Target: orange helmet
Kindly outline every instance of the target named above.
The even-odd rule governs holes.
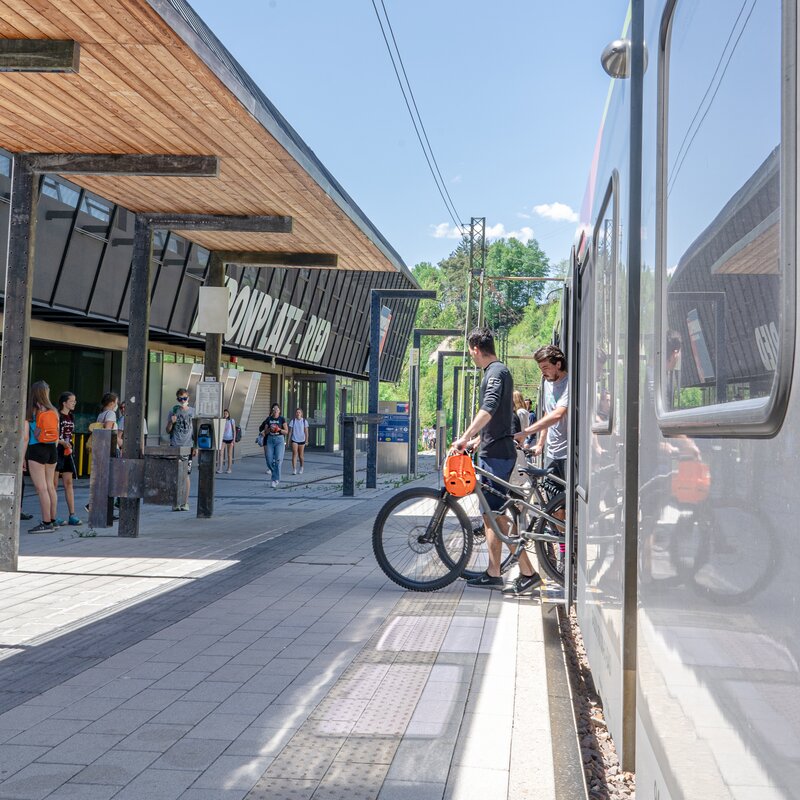
[[[695,505],[703,502],[709,497],[711,479],[710,470],[707,464],[696,460],[681,460],[678,464],[677,470],[672,473],[671,490],[672,497],[681,503]]]
[[[444,487],[452,496],[463,497],[472,493],[476,484],[476,473],[470,456],[464,453],[456,453],[449,455],[445,460],[443,470]]]

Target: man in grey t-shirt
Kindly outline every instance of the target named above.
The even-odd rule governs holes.
[[[170,437],[170,445],[177,447],[193,447],[194,441],[193,421],[194,413],[194,408],[189,406],[188,389],[177,389],[176,394],[177,402],[171,409],[167,417],[166,430]],[[187,502],[182,505],[173,507],[173,511],[189,511],[188,499],[190,488],[190,476],[194,449],[188,460],[188,468],[186,482],[186,494]]]
[[[567,362],[564,353],[553,344],[538,349],[533,355],[545,380],[544,393],[544,415],[515,436],[521,444],[528,435],[541,431],[547,431],[539,439],[534,449],[536,456],[545,451],[546,466],[553,466],[555,473],[564,480],[567,454],[568,416],[568,385]]]

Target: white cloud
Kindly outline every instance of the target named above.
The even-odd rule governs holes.
[[[462,177],[461,175],[457,175],[452,178],[451,183],[456,184],[458,184],[462,182]]]
[[[573,223],[578,221],[578,214],[567,205],[559,202],[537,205],[533,207],[533,211],[538,215],[547,219],[559,222],[569,222]]]
[[[440,238],[458,239],[462,238],[462,235],[458,228],[445,222],[440,224],[430,226],[433,230],[432,236],[435,238]]]
[[[510,238],[514,238],[522,242],[526,242],[534,237],[534,232],[532,228],[527,226],[521,228],[517,230],[507,230],[502,222],[486,228],[486,239]]]
[[[516,212],[516,217],[523,219],[531,219],[531,217],[529,214],[522,212]]]
[[[486,226],[485,235],[487,240],[492,240],[502,238],[514,238],[524,243],[534,238],[534,232],[531,227],[525,226],[515,230],[507,230],[503,223]],[[430,226],[433,238],[444,239],[460,239],[462,236],[458,228],[448,223],[442,223]]]

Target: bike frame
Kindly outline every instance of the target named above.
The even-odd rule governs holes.
[[[478,481],[473,492],[477,497],[482,512],[488,521],[491,529],[498,538],[510,547],[518,544],[520,540],[559,542],[564,541],[565,537],[554,536],[547,534],[536,534],[530,531],[518,532],[517,536],[510,537],[503,534],[498,525],[496,518],[502,511],[493,511],[489,506],[480,482]],[[531,504],[521,497],[507,495],[507,503],[514,503],[522,506],[537,517],[542,518],[557,526],[566,526],[566,520],[555,518],[543,511],[539,506]],[[493,483],[515,494],[521,489],[501,479],[476,465],[475,470],[476,474],[490,479]],[[566,488],[566,482],[557,476],[553,475],[548,477]]]

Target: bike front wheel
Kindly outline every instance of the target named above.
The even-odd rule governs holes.
[[[404,588],[413,591],[431,591],[443,588],[459,578],[470,557],[472,546],[472,532],[469,518],[450,495],[429,487],[415,487],[397,493],[381,508],[373,527],[373,549],[377,562],[387,577]]]

